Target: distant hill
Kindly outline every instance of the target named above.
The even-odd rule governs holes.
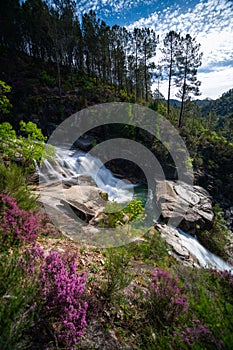
[[[209,105],[209,102],[210,104],[213,100],[209,98],[205,98],[207,99],[200,100],[198,99],[193,101],[195,102],[201,107]],[[171,99],[170,101],[172,106],[175,106],[180,107],[181,103],[182,102],[176,99]]]
[[[229,116],[227,115],[233,114],[233,89],[230,89],[230,90],[224,93],[223,93],[221,97],[215,100],[208,98],[202,100],[198,99],[194,100],[199,106],[201,109],[203,117],[204,116],[208,114],[209,112],[214,111],[220,117]],[[181,103],[179,100],[175,99],[171,99],[170,101],[172,106],[175,106],[180,107]]]
[[[205,115],[211,111],[215,111],[218,116],[226,116],[232,114],[233,114],[233,89],[231,89],[227,92],[223,93],[221,97],[215,100],[212,100],[205,104],[201,105],[200,105],[202,112],[203,115]]]
[[[214,101],[215,100],[213,100],[210,98],[206,98],[201,100],[199,99],[195,100],[195,101],[201,108],[208,105]]]
[[[171,99],[170,102],[172,106],[180,107],[181,105],[181,101],[175,99]]]

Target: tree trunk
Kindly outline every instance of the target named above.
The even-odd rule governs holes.
[[[170,60],[169,75],[168,93],[167,107],[168,111],[168,117],[170,114],[170,102],[171,86],[172,70],[173,56],[172,49],[173,51],[172,42],[171,44],[171,55]]]
[[[178,124],[178,128],[181,128],[182,124],[183,115],[184,107],[184,102],[186,90],[186,71],[185,69],[185,74],[183,86],[182,91],[183,89],[182,96],[181,105],[179,119]]]

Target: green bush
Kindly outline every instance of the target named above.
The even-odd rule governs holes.
[[[11,197],[15,198],[18,204],[20,209],[30,210],[32,209],[36,209],[38,206],[36,202],[36,198],[30,191],[26,183],[26,177],[22,168],[13,163],[11,163],[6,166],[0,163],[0,179],[1,177],[0,186],[0,193],[4,193]]]
[[[31,279],[30,276],[25,276],[25,274],[20,263],[21,261],[21,255],[19,251],[15,249],[10,252],[12,253],[6,252],[0,254],[0,321],[1,327],[0,348],[6,350],[21,350],[29,348],[30,340],[29,331],[33,324],[33,320],[36,306],[36,296],[38,292],[36,286],[36,282]]]
[[[232,298],[226,297],[225,285],[222,285],[221,274],[226,274],[225,279],[232,283],[232,274],[224,272],[218,275],[217,271],[208,271],[202,270],[201,273],[193,273],[193,281],[196,285],[196,289],[195,293],[192,292],[190,296],[190,307],[195,315],[205,324],[211,329],[219,343],[218,347],[216,343],[216,349],[232,349],[233,343],[233,324],[232,322],[233,306]]]
[[[12,105],[7,97],[6,97],[5,93],[7,93],[11,92],[11,87],[4,82],[0,80],[0,112],[4,114],[10,113],[9,112],[12,107]]]
[[[120,204],[116,202],[107,202],[105,210],[105,212],[107,215],[107,220],[100,222],[100,226],[101,225],[113,228],[119,225],[124,225],[136,220],[139,223],[145,219],[145,214],[143,214],[144,208],[141,200],[137,199],[133,199],[135,200],[131,201],[124,207]]]
[[[229,233],[226,226],[224,218],[223,219],[221,212],[221,208],[217,205],[216,204],[214,208],[215,216],[213,223],[213,227],[209,230],[202,231],[198,233],[198,238],[201,244],[211,251],[213,253],[223,258],[223,259],[227,259],[229,257],[226,248],[227,240],[228,242]]]
[[[165,264],[168,258],[169,258],[167,246],[164,240],[161,236],[160,232],[154,229],[151,229],[150,231],[146,233],[143,237],[143,242],[138,243],[134,242],[130,243],[127,247],[127,249],[130,255],[137,259],[142,259],[142,260],[147,262],[152,263],[156,262],[157,264],[161,265]]]
[[[56,79],[51,76],[44,70],[43,69],[40,75],[40,82],[42,86],[55,87],[56,85]]]
[[[126,287],[127,287],[133,278],[128,269],[130,258],[125,248],[109,248],[106,252],[107,257],[105,261],[105,274],[106,280],[103,286],[103,290],[106,298],[111,299],[117,292],[121,291]]]
[[[6,122],[0,124],[0,157],[5,160],[11,160],[19,162],[24,168],[27,168],[32,171],[35,169],[34,161],[40,162],[42,155],[45,157],[54,156],[55,152],[53,148],[49,147],[44,147],[45,145],[46,137],[44,137],[40,129],[34,123],[30,122],[26,123],[22,120],[20,123],[20,132],[24,135],[17,136],[15,131],[12,127],[10,123]]]

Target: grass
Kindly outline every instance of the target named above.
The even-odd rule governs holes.
[[[143,350],[192,349],[199,350],[229,349],[233,348],[233,279],[229,272],[219,273],[213,270],[193,269],[182,265],[169,255],[166,245],[158,231],[152,228],[144,237],[123,247],[103,249],[81,246],[53,232],[54,228],[43,223],[38,234],[37,242],[22,242],[18,245],[6,245],[0,254],[0,319],[1,329],[0,348],[5,350],[20,349],[50,349],[62,350],[95,348],[95,341],[86,345],[79,340],[84,338],[79,332],[75,337],[76,330],[86,328],[84,335],[88,340],[92,322],[98,322],[104,331],[97,335],[103,340],[113,331],[120,346],[130,345],[132,349]],[[26,193],[24,197],[20,195],[18,200],[22,207],[31,207],[31,198],[22,176],[19,184]],[[51,286],[43,291],[41,275],[47,260]],[[78,288],[79,274],[85,272],[85,291]],[[6,176],[16,179],[19,173],[18,169],[13,166]],[[60,292],[60,284],[66,292],[64,302],[60,302],[56,290]],[[71,320],[74,328],[67,338],[66,326],[69,331],[71,326],[63,321],[66,316]],[[13,194],[14,180],[2,189]],[[84,323],[80,327],[79,305],[83,306]],[[56,252],[52,270],[50,270],[48,256]],[[14,234],[14,230],[6,231],[2,226],[1,234]],[[4,209],[2,205],[0,215],[4,219]],[[41,249],[46,252],[47,258],[40,253]],[[18,228],[25,230],[20,224],[18,216]],[[31,253],[27,255],[24,250],[29,248]],[[54,290],[54,294],[48,294],[48,290]],[[71,261],[76,256],[76,265]],[[49,295],[48,300],[42,295]],[[44,308],[47,301],[49,308]],[[70,288],[73,283],[76,289]],[[78,302],[76,296],[80,298]]]

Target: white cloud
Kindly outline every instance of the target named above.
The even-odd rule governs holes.
[[[233,76],[233,67],[222,67],[213,72],[206,72],[198,73],[198,79],[202,82],[201,86],[201,90],[202,94],[197,98],[202,99],[209,97],[213,99],[217,99],[225,92],[232,88]],[[159,87],[160,92],[167,98],[168,83],[165,81],[159,83]],[[176,94],[178,89],[172,86],[171,94],[171,98],[177,99]],[[153,84],[153,89],[158,88],[158,84],[157,82]]]
[[[172,8],[166,8],[162,14],[153,13],[147,18],[143,18],[129,26],[130,29],[136,26],[142,27],[147,26],[151,27],[159,34],[162,39],[166,33],[172,30],[183,33],[188,33],[194,37],[201,45],[201,51],[203,52],[202,71],[198,76],[202,83],[201,90],[203,94],[202,97],[217,97],[223,92],[233,87],[233,78],[232,74],[233,68],[233,5],[232,1],[226,0],[210,0],[206,1],[201,1],[192,9],[188,8],[184,11],[180,7],[176,6]]]
[[[139,5],[143,3],[146,10],[148,5],[156,6],[157,1],[160,10],[142,18],[127,27],[132,30],[135,26],[140,27],[150,27],[154,29],[156,33],[160,35],[161,42],[167,32],[174,30],[183,34],[187,33],[196,38],[196,41],[201,44],[201,50],[203,53],[203,63],[199,74],[199,78],[202,82],[201,90],[203,94],[203,97],[208,96],[214,98],[217,93],[218,85],[220,95],[224,86],[227,89],[233,87],[232,80],[232,74],[228,74],[233,64],[233,0],[199,0],[191,9],[192,1],[186,1],[186,7],[181,7],[182,1],[173,2],[169,2],[169,6],[163,9],[161,7],[167,3],[156,0],[94,0],[92,2],[85,0],[79,0],[78,5],[79,11],[84,12],[92,9],[108,17],[123,19],[125,13],[131,11],[132,15],[127,19],[134,18],[134,13]],[[160,56],[158,51],[156,60]]]
[[[222,67],[222,68],[214,72],[204,73],[200,73],[199,72],[198,77],[202,83],[201,88],[202,94],[201,98],[211,97],[211,98],[215,99],[219,97],[225,92],[232,88],[233,86],[232,81],[233,83],[233,67]]]

